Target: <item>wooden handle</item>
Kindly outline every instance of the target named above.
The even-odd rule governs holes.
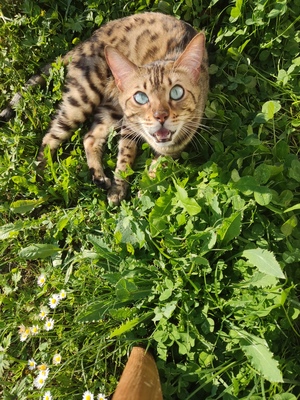
[[[144,349],[140,347],[133,347],[132,351],[125,367],[115,392],[113,396],[113,400],[163,400],[160,381],[156,364],[153,357]]]

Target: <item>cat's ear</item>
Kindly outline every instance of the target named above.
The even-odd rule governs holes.
[[[206,56],[205,43],[205,36],[204,32],[200,32],[192,39],[183,52],[175,62],[174,65],[175,68],[182,67],[186,69],[191,75],[196,82],[198,80],[200,75],[201,67],[203,60]]]
[[[138,67],[116,49],[111,46],[106,46],[105,50],[105,54],[106,60],[115,79],[116,84],[119,90],[123,91],[125,87],[127,82],[132,82],[132,76],[138,71]]]

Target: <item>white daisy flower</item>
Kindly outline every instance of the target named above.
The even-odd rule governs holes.
[[[62,289],[59,294],[60,299],[62,300],[66,298],[67,294],[65,290],[63,289]]]
[[[29,335],[30,334],[22,333],[20,336],[20,341],[22,342],[26,341]]]
[[[46,380],[46,378],[45,378],[39,374],[35,379],[34,378],[33,384],[37,389],[41,389],[44,385]]]
[[[28,360],[28,366],[29,370],[34,370],[36,367],[36,363],[34,359],[32,358]]]
[[[18,331],[19,334],[21,334],[25,332],[26,328],[24,324],[20,324],[22,325],[18,326],[19,330]]]
[[[97,400],[107,400],[107,399],[104,394],[100,393],[99,395],[98,393]]]
[[[45,371],[49,369],[47,364],[45,363],[43,363],[39,365],[38,364],[37,369],[40,371]]]
[[[46,392],[45,393],[43,397],[43,400],[52,400],[52,396],[50,391],[48,391]]]
[[[58,305],[60,301],[60,297],[59,294],[54,294],[50,297],[49,301],[49,305],[51,309],[55,309]]]
[[[44,320],[47,316],[49,313],[50,312],[48,307],[44,306],[43,306],[40,308],[39,319]]]
[[[85,391],[83,395],[83,399],[81,400],[94,400],[94,395],[89,391]]]
[[[58,353],[57,353],[53,356],[53,360],[52,361],[54,365],[57,365],[61,363],[62,358],[60,354]]]
[[[38,278],[37,281],[38,286],[43,287],[46,281],[46,277],[45,274],[42,273]]]
[[[43,379],[47,379],[49,375],[50,370],[49,369],[48,367],[47,369],[43,370],[40,371],[38,375],[39,376],[45,378]]]
[[[49,331],[53,329],[54,327],[54,320],[51,318],[47,318],[45,323],[44,328],[47,331]]]
[[[20,340],[22,342],[26,341],[29,336],[30,336],[31,332],[30,328],[28,327],[26,327],[22,324],[19,328]]]
[[[37,325],[33,325],[35,326],[30,327],[30,331],[33,336],[38,334],[39,332],[39,327]]]

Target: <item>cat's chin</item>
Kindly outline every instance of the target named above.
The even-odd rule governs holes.
[[[156,132],[154,133],[154,137],[157,143],[167,142],[171,140],[172,138],[172,133],[171,131],[166,129],[167,128],[161,128]]]

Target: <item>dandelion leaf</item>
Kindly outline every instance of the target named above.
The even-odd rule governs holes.
[[[252,366],[267,380],[271,382],[283,382],[282,374],[278,367],[278,361],[274,360],[273,354],[269,349],[264,339],[257,337],[246,332],[240,330],[238,333],[239,339],[239,343],[242,350],[246,356],[249,360]]]
[[[248,261],[259,269],[259,271],[264,273],[278,278],[285,279],[285,277],[273,253],[267,250],[258,248],[256,249],[249,249],[243,251],[242,256],[248,259]]]
[[[129,331],[130,331],[136,326],[152,316],[152,312],[148,312],[148,313],[143,314],[140,316],[127,321],[117,328],[115,329],[111,332],[109,337],[111,338],[122,335],[123,334]]]
[[[62,249],[55,245],[49,244],[34,244],[22,249],[19,253],[19,256],[26,259],[43,259],[56,255],[59,251],[63,250]]]
[[[116,285],[116,298],[122,302],[125,302],[137,300],[145,298],[151,292],[151,288],[143,286],[143,285],[139,287],[133,281],[133,279],[129,279],[121,278],[117,284]]]
[[[120,261],[119,257],[113,253],[112,249],[109,247],[101,237],[93,235],[89,234],[91,235],[87,235],[87,238],[90,243],[92,243],[99,257],[106,259],[109,262],[116,264]]]
[[[278,281],[276,277],[269,275],[267,275],[258,271],[252,276],[252,278],[251,279],[243,283],[243,287],[255,287],[259,288],[270,287],[275,286]]]
[[[21,221],[17,221],[16,223],[12,223],[6,224],[0,227],[0,240],[4,240],[13,238],[18,236],[20,232],[24,227],[25,224]]]
[[[81,311],[76,320],[79,323],[83,323],[99,321],[103,319],[110,311],[113,307],[115,310],[118,306],[114,300],[108,300],[106,295],[101,301],[97,301],[89,304],[81,310]]]
[[[30,200],[18,200],[12,203],[11,204],[10,209],[11,207],[12,212],[19,214],[24,214],[29,213],[32,211],[37,207],[42,204],[48,199],[46,198],[39,198],[41,199],[34,200],[28,199]]]
[[[111,338],[122,335],[123,334],[133,329],[139,322],[139,318],[137,317],[133,319],[126,322],[114,330],[110,333],[110,338]]]

